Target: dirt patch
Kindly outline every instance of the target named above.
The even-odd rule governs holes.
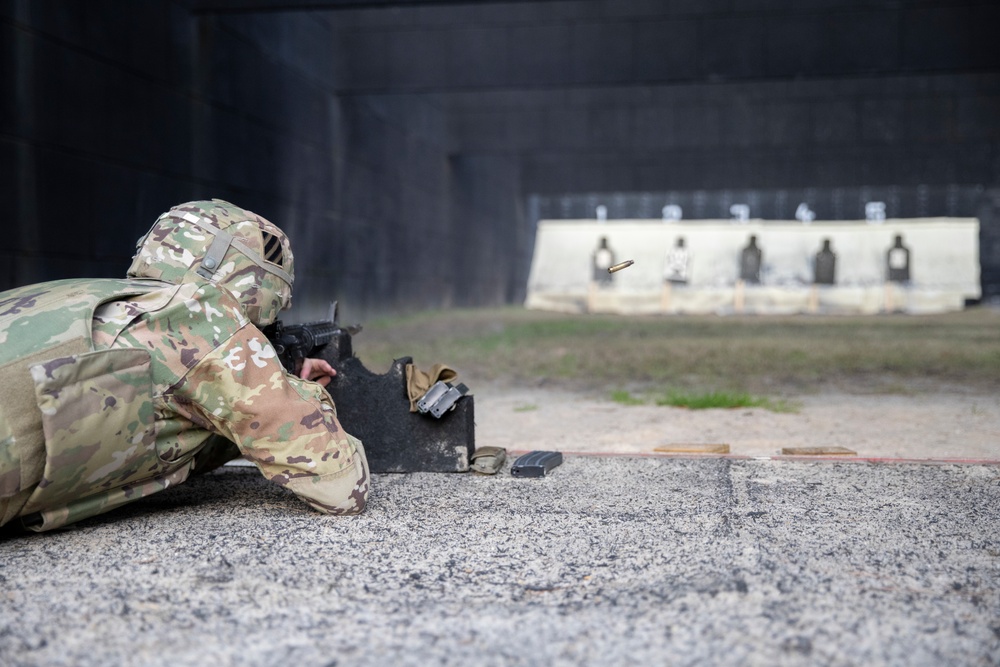
[[[557,388],[488,384],[473,386],[476,403],[476,445],[495,445],[514,450],[547,449],[569,452],[653,453],[656,447],[674,444],[729,444],[731,455],[777,456],[783,447],[847,447],[862,457],[921,459],[967,459],[1000,460],[1000,397],[995,395],[959,393],[922,393],[915,395],[861,395],[838,393],[807,395],[796,399],[797,413],[777,413],[761,408],[693,410],[655,405],[621,405],[597,394]]]

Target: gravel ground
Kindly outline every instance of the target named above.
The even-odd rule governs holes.
[[[477,444],[564,451],[566,462],[542,479],[456,474],[375,475],[370,508],[361,517],[322,517],[248,467],[227,467],[112,513],[48,535],[0,535],[0,664],[13,666],[200,665],[759,665],[1000,665],[1000,396],[963,392],[860,396],[834,393],[802,397],[796,414],[759,409],[706,410],[620,405],[599,394],[553,389],[476,385]],[[816,460],[773,458],[786,446],[843,446],[857,451],[857,458]],[[732,456],[651,456],[654,447],[679,443],[727,443]]]
[[[784,461],[724,458],[568,457],[544,479],[448,474],[376,475],[370,507],[361,517],[322,517],[248,468],[227,467],[103,517],[51,534],[0,539],[0,664],[14,666],[247,665],[992,665],[1000,663],[1000,468],[990,465]]]

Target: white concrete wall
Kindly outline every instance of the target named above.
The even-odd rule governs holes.
[[[740,253],[754,234],[763,254],[760,287],[746,287],[746,310],[754,312],[799,312],[813,281],[812,260],[828,237],[837,256],[836,287],[822,289],[825,302],[838,312],[875,312],[883,310],[886,254],[898,233],[910,251],[911,282],[888,308],[922,312],[961,308],[965,299],[980,297],[979,221],[971,218],[935,218],[927,219],[891,219],[875,225],[860,221],[815,222],[811,223],[754,220],[741,224],[726,220],[667,222],[651,220],[548,220],[539,222],[528,287],[527,307],[575,311],[599,309],[621,312],[656,312],[659,306],[666,256],[681,236],[691,257],[689,285],[674,289],[667,312],[678,312],[678,302],[690,302],[687,312],[716,312],[727,309],[733,301],[732,291],[738,281]],[[617,261],[634,260],[636,264],[613,275],[613,284],[595,297],[591,288],[591,256],[602,236],[606,237]]]

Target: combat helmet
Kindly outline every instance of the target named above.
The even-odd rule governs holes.
[[[232,293],[240,303],[245,314],[256,325],[262,327],[276,321],[279,311],[290,306],[293,277],[293,257],[287,236],[275,225],[264,218],[223,200],[215,199],[209,201],[193,201],[173,207],[158,218],[149,231],[137,243],[137,251],[128,273],[128,277],[157,279],[176,284],[186,282],[207,281],[222,287]]]

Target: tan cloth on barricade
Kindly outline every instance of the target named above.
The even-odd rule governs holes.
[[[438,381],[449,382],[454,380],[459,376],[455,370],[444,364],[436,364],[432,366],[429,372],[422,371],[412,363],[405,366],[408,394],[410,405],[410,412],[417,412],[416,402],[424,396],[429,389]]]

